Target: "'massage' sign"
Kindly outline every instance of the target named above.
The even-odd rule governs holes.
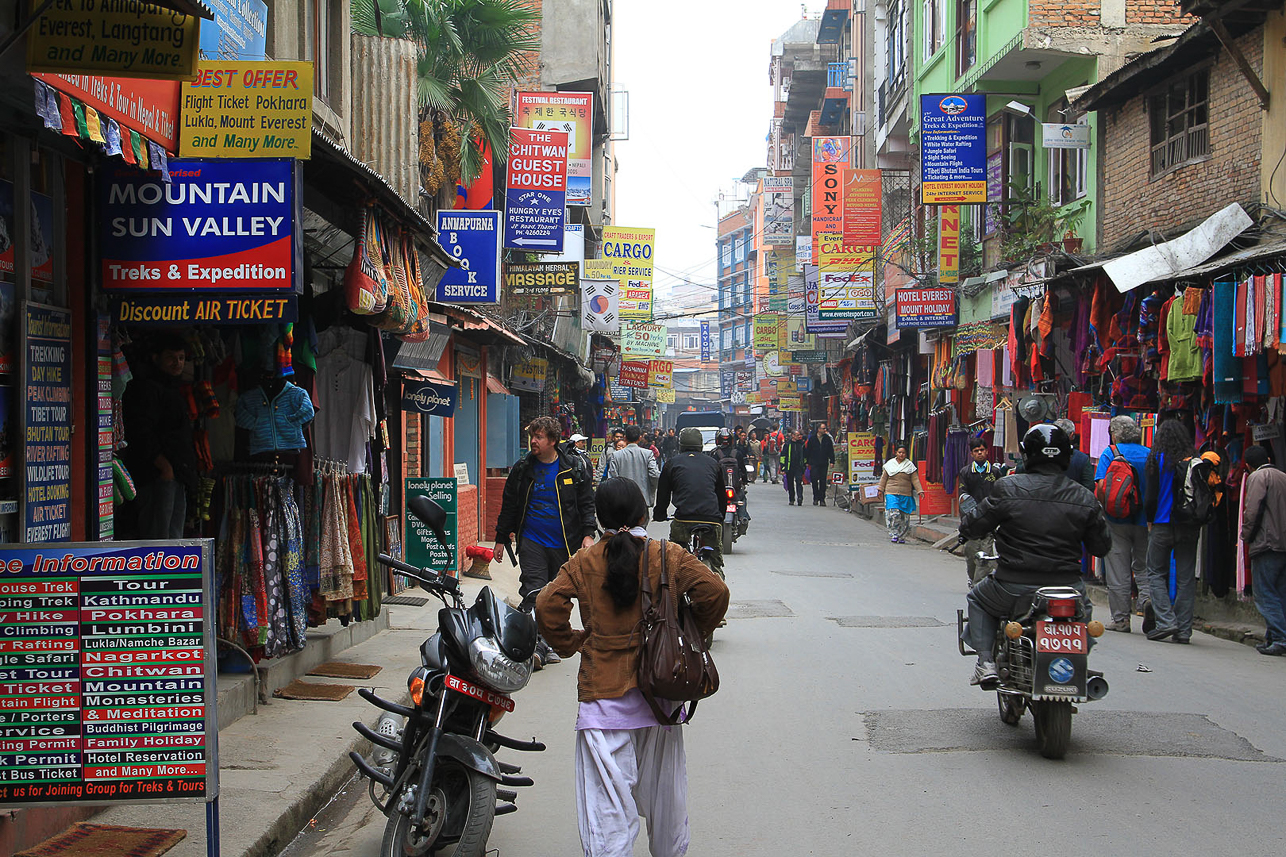
[[[403,386],[402,410],[427,414],[440,417],[452,417],[456,406],[456,388],[454,384],[445,384],[428,381],[417,381],[407,380]]]
[[[293,289],[301,264],[301,236],[295,229],[298,202],[297,175],[292,160],[169,161],[171,183],[125,166],[100,170],[98,193],[100,207],[101,273],[104,290],[139,290],[205,289],[223,291]]]

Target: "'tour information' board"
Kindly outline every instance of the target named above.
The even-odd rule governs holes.
[[[210,539],[175,542],[49,543],[0,548],[0,805],[99,801],[212,800],[217,796],[217,728],[212,624],[203,605],[210,604]]]
[[[28,302],[24,314],[23,379],[26,391],[24,410],[24,484],[22,498],[25,542],[67,541],[71,536],[71,441],[72,419],[70,311]]]

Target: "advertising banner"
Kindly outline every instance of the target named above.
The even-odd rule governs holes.
[[[816,349],[815,336],[807,331],[806,319],[802,310],[797,316],[788,316],[785,320],[786,337],[784,346],[786,350],[807,352]]]
[[[7,545],[0,553],[0,667],[0,805],[207,800],[217,792],[214,627],[210,581],[211,541],[186,540],[171,542],[107,542]]]
[[[593,93],[571,92],[517,92],[515,100],[513,127],[540,130],[558,130],[567,134],[567,177],[565,189],[567,205],[586,206],[591,205]]]
[[[266,30],[268,18],[267,4],[261,0],[204,0],[205,4],[214,14],[213,26],[208,22],[200,27],[199,47],[202,60],[238,61],[266,59]]]
[[[191,79],[194,75],[199,49],[198,18],[140,2],[95,3],[91,0],[65,0],[48,6],[28,32],[27,71],[32,72],[100,73],[111,77],[174,80]]]
[[[850,432],[847,437],[849,469],[849,484],[854,487],[877,483],[879,479],[876,468],[876,437],[874,433]]]
[[[619,383],[623,386],[635,389],[645,389],[649,386],[648,381],[650,366],[650,361],[626,361],[621,364]]]
[[[460,269],[448,269],[440,280],[433,299],[443,303],[460,304],[495,304],[499,302],[501,257],[500,238],[500,224],[501,212],[493,211],[438,211],[437,216],[437,241],[446,252],[463,265]]]
[[[156,80],[106,77],[76,74],[36,74],[32,76],[53,88],[79,99],[102,115],[116,122],[124,129],[130,129],[158,144],[170,154],[178,153],[178,125],[181,85],[178,80]]]
[[[795,264],[797,273],[802,273],[805,265],[813,264],[812,241],[811,235],[801,235],[796,237],[795,242]]]
[[[628,403],[633,401],[634,394],[631,388],[624,385],[617,379],[609,379],[609,393],[611,401],[617,403]]]
[[[602,260],[610,264],[611,275],[618,280],[622,288],[620,311],[622,318],[649,321],[652,316],[655,234],[655,229],[614,226],[605,226],[602,231]]]
[[[811,188],[812,210],[812,230],[813,236],[823,233],[841,233],[843,228],[842,187],[843,172],[849,166],[851,137],[813,137],[812,142],[812,183]]]
[[[820,272],[816,265],[806,265],[805,270],[805,328],[808,333],[824,336],[843,336],[847,330],[847,320],[823,320],[820,316],[821,290],[820,285]]]
[[[415,496],[426,496],[441,506],[446,513],[446,521],[443,528],[448,548],[443,546],[425,524],[413,515],[405,515],[405,563],[421,568],[428,568],[435,572],[454,571],[457,566],[458,501],[459,483],[455,477],[437,478],[409,477],[404,479],[404,495],[406,501]]]
[[[672,388],[673,362],[668,360],[655,360],[649,360],[648,386],[654,388]]]
[[[26,303],[23,330],[23,392],[24,411],[21,435],[12,424],[5,424],[11,442],[22,436],[24,447],[21,505],[23,510],[25,542],[59,542],[71,539],[72,422],[71,313],[67,310]]]
[[[292,160],[242,160],[233,162],[213,161],[170,161],[171,183],[126,166],[107,166],[99,171],[98,189],[102,287],[110,291],[163,291],[183,289],[230,291],[294,290],[301,269],[302,235],[296,228],[299,207],[298,176]]]
[[[660,388],[652,390],[658,403],[666,403],[673,404],[676,400],[675,390],[672,388]]]
[[[511,389],[532,392],[542,392],[545,388],[548,370],[548,360],[544,358],[532,358],[516,364],[512,367],[509,385]]]
[[[537,251],[562,252],[563,246],[566,206],[568,135],[564,130],[534,130],[515,127],[510,129],[509,155],[507,164],[504,248]]]
[[[662,357],[666,351],[667,326],[638,322],[627,322],[622,324],[621,337],[622,353],[628,357]]]
[[[767,245],[780,245],[789,246],[794,243],[793,224],[793,177],[765,177],[763,181],[764,202],[762,232],[763,243]]]
[[[843,173],[843,209],[842,232],[844,244],[873,246],[881,244],[882,232],[882,172],[878,169],[846,169]]]
[[[876,316],[874,273],[875,247],[845,245],[839,234],[817,236],[819,252],[819,291],[818,314],[819,321],[856,320],[874,320]]]
[[[712,356],[712,340],[711,336],[710,321],[700,321],[700,361],[703,363],[711,362]]]
[[[1043,148],[1052,149],[1088,149],[1091,145],[1091,129],[1088,124],[1074,123],[1041,123]]]
[[[565,261],[553,262],[543,261],[535,263],[505,264],[503,271],[503,282],[505,293],[513,295],[534,295],[575,294],[579,283],[580,265],[574,261]]]
[[[581,284],[581,328],[588,332],[614,333],[620,330],[620,320],[618,304],[620,291],[619,283],[613,279],[582,279]]]
[[[186,294],[133,294],[112,299],[113,316],[119,323],[134,325],[235,325],[273,323],[294,323],[298,317],[296,295],[271,292],[260,295],[248,292],[229,294],[190,293]]]
[[[287,157],[308,160],[311,150],[313,79],[313,64],[309,62],[225,62],[216,65],[204,63],[198,66],[196,79],[182,84],[182,109],[178,151],[182,157],[211,158]]]
[[[580,224],[565,223],[563,233],[563,250],[558,253],[542,253],[542,262],[572,262],[583,263],[585,259],[584,225]]]
[[[403,381],[402,410],[446,418],[452,417],[456,408],[457,394],[457,384],[407,378]]]
[[[986,149],[985,137],[986,115],[986,93],[964,94],[922,94],[920,99],[921,181],[921,204],[980,203],[987,201]]]
[[[783,412],[799,412],[803,411],[803,401],[801,396],[797,394],[783,394],[778,397],[777,409]]]
[[[915,288],[917,289],[897,289],[896,294],[896,309],[897,327],[902,328],[922,328],[952,326],[956,323],[956,296],[954,290],[948,289]]]
[[[958,283],[960,262],[959,253],[960,205],[944,205],[939,208],[937,267],[939,284]]]
[[[760,313],[753,317],[753,349],[760,351],[774,350],[778,348],[783,317],[781,315],[766,313]]]

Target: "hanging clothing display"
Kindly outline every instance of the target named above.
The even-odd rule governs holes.
[[[238,397],[236,408],[236,424],[250,432],[250,455],[275,452],[297,452],[306,446],[303,434],[303,426],[314,419],[314,407],[307,393],[301,388],[290,382],[285,382],[275,394],[263,385]]]
[[[366,349],[366,335],[359,332],[340,328],[332,328],[319,336],[319,353],[316,360],[317,417],[314,423],[314,450],[317,456],[345,462],[350,473],[367,473],[367,445],[372,438],[377,421],[371,366],[363,360]]]

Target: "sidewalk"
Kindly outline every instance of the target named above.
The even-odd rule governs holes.
[[[1196,616],[1193,623],[1196,629],[1208,634],[1254,647],[1263,642],[1264,626],[1262,618],[1251,601],[1241,601],[1233,594],[1221,599],[1198,591],[1196,599]],[[931,516],[923,519],[917,516],[911,527],[910,535],[919,541],[945,551],[956,544],[960,518],[948,516]],[[858,517],[880,527],[884,526],[883,507],[872,503],[862,511],[852,512]],[[1087,586],[1093,604],[1106,608],[1108,602],[1105,585],[1090,582]]]
[[[371,746],[350,727],[358,719],[373,727],[380,711],[357,695],[356,689],[340,702],[272,699],[219,731],[221,857],[271,857],[287,845],[356,771],[347,754],[353,750],[366,754]],[[437,629],[437,612],[442,602],[413,587],[402,594],[429,599],[423,606],[386,605],[388,628],[340,652],[330,652],[333,660],[382,666],[382,670],[370,680],[305,677],[305,681],[369,687],[384,698],[407,702],[406,676],[419,664],[419,645]],[[185,829],[188,835],[166,857],[205,857],[204,807],[199,804],[151,805],[116,805],[93,818],[92,822],[129,826]],[[492,563],[493,582],[464,578],[462,586],[466,604],[471,604],[483,585],[489,584],[504,597],[517,593],[517,570],[506,564]]]

